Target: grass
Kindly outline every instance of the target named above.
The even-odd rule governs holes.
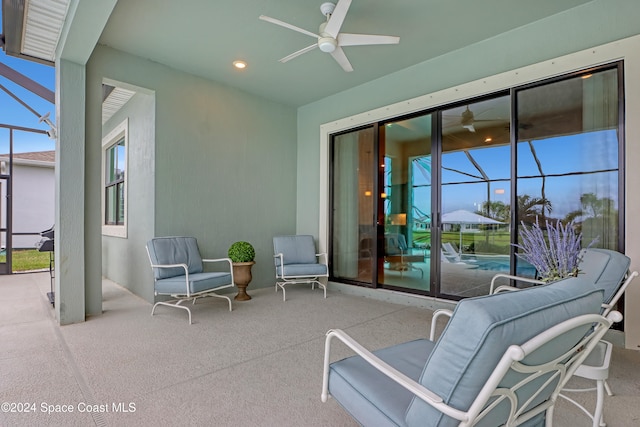
[[[40,252],[34,249],[27,249],[19,250],[17,249],[12,252],[12,266],[14,272],[20,272],[34,270],[48,269],[49,267],[50,254],[47,252]],[[5,257],[3,254],[0,258],[0,262],[5,261]]]

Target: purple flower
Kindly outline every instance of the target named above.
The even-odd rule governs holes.
[[[555,281],[564,278],[577,275],[580,257],[582,234],[576,234],[573,220],[565,226],[558,220],[555,225],[545,220],[546,236],[536,217],[536,223],[529,228],[522,221],[520,233],[522,244],[513,244],[520,250],[516,255],[533,265],[536,269],[540,280],[547,282]],[[587,247],[591,247],[598,239],[594,239]]]

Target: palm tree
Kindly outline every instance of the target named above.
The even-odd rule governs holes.
[[[552,210],[552,203],[548,199],[539,197],[532,197],[526,194],[517,196],[517,216],[518,222],[524,222],[530,224],[535,223],[537,218],[541,223],[545,223],[546,218],[545,210],[550,213]]]

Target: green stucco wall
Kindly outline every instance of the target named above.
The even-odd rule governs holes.
[[[148,285],[148,281],[150,268],[133,268],[133,266],[143,266],[149,262],[145,252],[139,250],[154,233],[154,194],[155,182],[154,178],[155,138],[155,95],[139,92],[130,99],[125,106],[103,125],[103,137],[126,120],[128,121],[127,162],[127,187],[128,225],[126,238],[102,236],[102,271],[104,276],[126,287],[147,300],[153,300],[153,291]]]
[[[152,300],[152,280],[143,240],[151,236],[188,235],[197,237],[203,257],[209,258],[227,257],[228,245],[237,240],[246,240],[252,243],[257,251],[251,287],[273,286],[274,281],[272,235],[295,233],[296,183],[296,111],[292,108],[278,104],[217,83],[99,45],[92,55],[88,65],[87,85],[100,85],[104,78],[146,88],[155,93],[155,150],[154,173],[147,177],[153,184],[153,207],[148,213],[146,205],[140,208],[145,213],[135,212],[133,202],[129,211],[129,234],[134,233],[136,238],[115,242],[117,238],[103,238],[103,273],[148,300]],[[114,254],[126,249],[130,257],[127,263]],[[136,108],[128,110],[132,117],[142,113]],[[147,228],[149,223],[153,224],[153,232],[148,236]],[[131,165],[129,169],[131,180],[135,173]],[[133,270],[143,271],[143,280]],[[147,231],[136,232],[137,226]],[[131,273],[114,271],[128,269]]]

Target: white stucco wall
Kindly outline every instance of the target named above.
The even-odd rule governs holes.
[[[34,248],[36,242],[41,239],[40,232],[50,228],[54,225],[55,205],[55,180],[54,163],[49,163],[22,161],[18,159],[14,159],[12,179],[13,192],[12,221],[12,230],[14,234],[12,243],[13,249]],[[15,233],[38,233],[30,236],[16,236]],[[6,237],[3,233],[1,245],[6,246]],[[2,195],[6,196],[6,187],[2,187]]]

